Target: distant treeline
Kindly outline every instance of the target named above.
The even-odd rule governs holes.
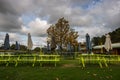
[[[20,50],[24,51],[27,50],[27,46],[23,45],[20,45]],[[10,46],[10,50],[15,50],[15,44],[13,44]],[[2,46],[4,45],[0,46],[0,50],[4,50],[4,46]]]
[[[111,41],[112,43],[116,43],[120,42],[120,28],[116,29],[115,31],[111,32],[109,32],[109,34],[111,37]],[[104,44],[105,40],[105,35],[100,36],[102,37],[93,37],[92,39],[92,43],[95,45],[93,46]]]

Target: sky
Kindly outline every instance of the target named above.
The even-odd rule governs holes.
[[[10,43],[12,44],[16,42],[14,41],[18,41],[20,44],[27,45],[27,34],[30,33],[32,38],[34,47],[37,47],[46,45],[47,38],[47,34],[46,31],[49,27],[51,25],[57,23],[58,19],[62,17],[69,21],[70,25],[71,28],[75,29],[76,32],[77,30],[79,35],[78,40],[80,42],[84,42],[86,33],[88,33],[89,34],[91,38],[98,36],[104,35],[109,32],[111,32],[120,27],[120,0],[0,0],[0,45],[4,43],[4,41],[6,33],[8,33],[10,37]]]

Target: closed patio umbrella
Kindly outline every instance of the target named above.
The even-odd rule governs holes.
[[[107,52],[110,52],[108,51],[112,49],[110,36],[109,34],[106,34],[105,46],[104,46]]]
[[[30,33],[28,33],[28,40],[27,47],[30,51],[32,49],[33,45],[33,44]]]
[[[70,41],[67,45],[67,51],[71,51],[71,46]]]
[[[91,53],[91,48],[92,50],[90,39],[90,37],[88,33],[86,35],[86,49],[88,53]]]
[[[50,45],[47,41],[47,50],[50,51]]]
[[[9,38],[9,34],[7,33],[5,37],[4,44],[4,49],[6,50],[10,49],[10,45]]]
[[[20,46],[16,40],[15,49],[15,50],[19,50],[20,48]]]
[[[80,52],[81,49],[80,42],[78,46],[78,51]]]
[[[48,36],[47,41],[47,50],[50,51],[50,42],[51,40]]]

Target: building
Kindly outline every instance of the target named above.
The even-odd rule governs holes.
[[[112,46],[112,50],[110,50],[110,53],[116,55],[120,55],[120,43],[114,43],[110,46]],[[93,52],[98,54],[101,53],[106,53],[106,51],[104,47],[104,45],[97,45],[99,46],[94,46],[92,50]]]

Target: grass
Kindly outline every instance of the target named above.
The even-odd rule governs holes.
[[[100,68],[99,65],[94,65],[90,64],[90,65],[88,64],[86,68],[82,68],[80,64],[78,64],[78,61],[74,60],[61,60],[57,66],[58,67],[53,67],[52,65],[48,66],[49,65],[42,67],[41,67],[37,65],[34,67],[33,67],[30,65],[20,65],[16,67],[15,67],[11,65],[7,67],[6,67],[2,65],[0,67],[0,80],[119,80],[120,72],[120,64],[117,64],[109,65],[109,68],[103,67],[105,68]]]

